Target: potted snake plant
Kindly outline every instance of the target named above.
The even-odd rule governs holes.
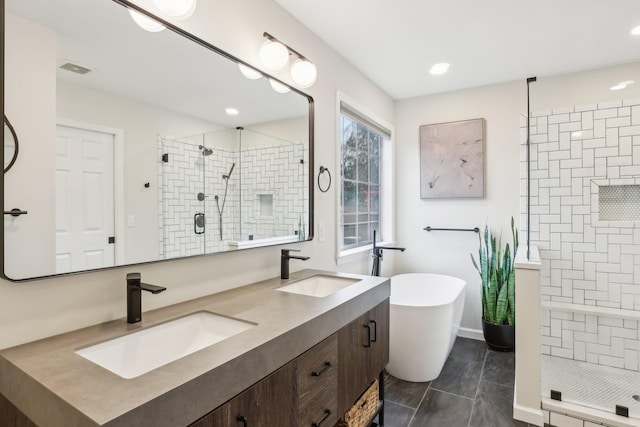
[[[513,351],[515,347],[515,274],[514,265],[515,255],[518,245],[518,232],[515,228],[513,216],[511,222],[511,228],[513,243],[512,248],[508,243],[502,248],[500,239],[496,239],[489,227],[485,225],[484,234],[479,236],[479,247],[478,260],[471,254],[472,262],[479,273],[482,281],[482,293],[483,331],[486,342],[491,349],[499,351]]]

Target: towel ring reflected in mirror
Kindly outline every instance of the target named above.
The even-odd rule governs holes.
[[[16,160],[18,155],[19,148],[18,139],[15,130],[5,115],[4,118],[4,171],[5,173],[12,167]]]

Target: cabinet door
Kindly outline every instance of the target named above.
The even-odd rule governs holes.
[[[389,361],[389,300],[386,300],[368,312],[369,318],[369,323],[371,326],[371,347],[369,353],[369,366],[368,377],[369,383],[373,382],[379,375],[381,371],[385,368]]]
[[[238,427],[259,427],[292,426],[297,425],[296,400],[296,383],[295,372],[293,364],[289,363],[242,393],[228,403],[229,407],[229,426]]]
[[[211,412],[199,420],[189,425],[189,427],[228,427],[229,412],[229,408],[228,404],[226,404]]]
[[[339,368],[338,372],[339,376],[338,385],[338,411],[339,415],[344,414],[354,403],[359,397],[368,385],[368,362],[369,328],[370,328],[368,315],[364,314],[338,331],[338,364]]]
[[[338,331],[339,378],[338,385],[338,408],[340,416],[350,409],[356,401],[373,381],[378,378],[380,373],[388,363],[389,359],[389,300],[388,299]]]

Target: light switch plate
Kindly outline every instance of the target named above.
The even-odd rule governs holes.
[[[322,242],[326,240],[326,236],[325,229],[326,228],[324,223],[318,223],[318,239],[321,243]]]

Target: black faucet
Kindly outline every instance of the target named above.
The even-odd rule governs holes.
[[[141,273],[128,273],[126,277],[127,285],[127,323],[133,323],[140,322],[142,317],[141,302],[141,291],[144,290],[156,294],[166,290],[166,287],[157,286],[144,283],[141,282]]]
[[[403,247],[388,247],[386,246],[382,247],[376,246],[376,232],[374,229],[373,234],[373,264],[371,276],[379,276],[380,272],[380,263],[383,258],[383,250],[398,250],[402,252],[407,249]]]
[[[281,279],[289,279],[289,260],[292,259],[307,260],[311,257],[301,256],[296,256],[290,255],[290,252],[300,252],[300,250],[286,249],[281,249]]]

